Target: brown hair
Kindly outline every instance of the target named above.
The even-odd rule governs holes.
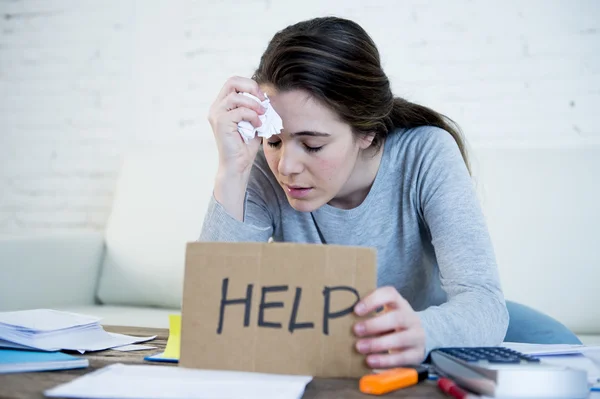
[[[322,17],[296,23],[276,33],[270,42],[253,77],[258,83],[273,85],[278,91],[304,90],[330,108],[352,127],[355,134],[375,134],[372,145],[380,147],[384,139],[396,128],[411,128],[428,125],[442,128],[453,136],[459,148],[465,164],[469,167],[465,146],[460,129],[451,119],[427,107],[413,103],[392,94],[389,81],[381,66],[379,51],[371,38],[362,27],[353,21],[336,17]]]

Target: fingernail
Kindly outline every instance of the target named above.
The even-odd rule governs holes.
[[[360,303],[356,305],[355,310],[355,311],[358,315],[362,315],[365,310],[365,305],[361,303]]]
[[[360,335],[361,335],[365,332],[365,328],[364,324],[360,323],[355,325],[355,332]]]
[[[262,113],[264,114],[266,111],[268,109],[263,106],[261,106]]]
[[[367,342],[363,341],[359,341],[357,344],[357,348],[359,352],[363,353],[368,351],[369,349],[369,345]]]

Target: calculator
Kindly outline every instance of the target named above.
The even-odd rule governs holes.
[[[503,347],[449,347],[436,349],[431,352],[431,362],[436,370],[440,375],[447,376],[466,389],[478,394],[499,398],[567,398],[572,399],[587,398],[589,394],[589,389],[586,371],[542,362],[539,358],[531,356]]]

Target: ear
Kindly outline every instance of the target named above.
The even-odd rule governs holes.
[[[375,132],[373,132],[366,134],[362,135],[359,139],[359,145],[360,149],[364,150],[370,147],[375,137]]]

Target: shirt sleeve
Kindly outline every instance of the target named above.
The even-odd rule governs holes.
[[[229,214],[225,209],[215,198],[213,193],[210,199],[207,211],[204,218],[199,241],[244,242],[267,242],[273,233],[277,210],[274,206],[277,202],[273,187],[268,177],[270,170],[255,162],[252,169],[244,201],[244,211],[243,221],[240,221]]]
[[[430,128],[422,132],[423,136],[419,141],[416,183],[419,211],[429,232],[439,268],[441,286],[447,295],[447,301],[439,306],[432,306],[418,313],[426,334],[426,354],[436,347],[459,346],[492,346],[500,344],[504,339],[508,325],[508,313],[500,282],[493,246],[472,180],[454,138],[446,131],[436,128]]]

